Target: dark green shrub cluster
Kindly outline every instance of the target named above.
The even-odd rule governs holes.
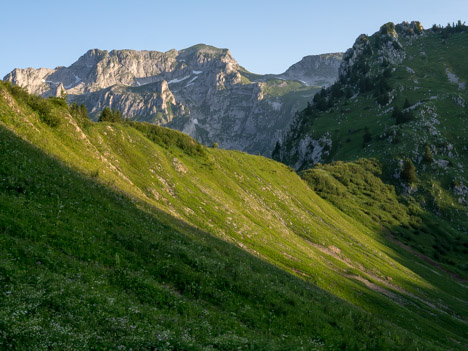
[[[379,105],[383,106],[388,104],[390,100],[390,98],[389,93],[392,89],[389,83],[388,82],[387,78],[391,77],[391,69],[388,68],[383,71],[382,75],[381,75],[376,78],[376,82],[374,85],[374,95],[377,99],[376,100]]]
[[[29,99],[29,93],[23,87],[16,85],[14,85],[7,81],[1,81],[1,83],[15,99],[22,102],[27,103]]]
[[[278,140],[275,145],[275,147],[272,153],[272,159],[277,160],[281,159],[280,158],[281,148],[281,144]]]
[[[417,181],[416,170],[416,169],[411,159],[406,159],[404,163],[403,169],[401,173],[401,179],[402,179],[408,183],[411,184],[415,183]]]
[[[165,148],[176,147],[180,149],[184,152],[190,155],[206,156],[206,153],[202,145],[189,136],[181,132],[147,123],[135,122],[127,122],[133,127],[141,132],[149,139],[155,143]]]
[[[329,200],[331,196],[338,196],[344,198],[348,195],[340,188],[335,179],[324,172],[320,172],[316,169],[310,169],[301,173],[301,177],[307,182],[312,189],[322,197]]]
[[[91,122],[86,108],[84,104],[79,105],[76,103],[72,103],[69,107],[69,111],[73,118],[83,126],[87,125]]]
[[[395,191],[393,187],[382,182],[381,178],[382,174],[382,166],[376,159],[361,159],[355,162],[345,162],[339,161],[324,165],[318,164],[313,168],[302,172],[300,175],[313,190],[322,197],[330,201],[341,210],[368,225],[376,225],[382,224],[391,226],[397,223],[407,222],[408,217],[407,210],[403,205],[398,202]],[[373,222],[369,224],[369,216]]]
[[[443,39],[447,39],[451,34],[463,32],[468,32],[468,26],[465,25],[465,22],[462,23],[461,20],[458,20],[457,23],[451,23],[453,24],[448,23],[446,27],[434,24],[432,27],[432,31],[441,34],[441,38]]]
[[[60,114],[53,105],[62,105],[56,100],[50,99],[46,99],[39,97],[31,95],[29,99],[28,104],[34,111],[36,111],[41,121],[51,127],[57,127],[61,122],[61,118]]]
[[[372,136],[368,128],[369,127],[365,127],[363,138],[363,147],[367,145],[372,140]]]
[[[332,105],[332,101],[330,98],[328,92],[327,94],[327,89],[323,89],[318,93],[314,95],[313,102],[314,103],[313,107],[320,111],[326,111]]]
[[[50,97],[46,99],[39,96],[29,94],[24,88],[17,85],[14,85],[9,82],[2,82],[2,84],[18,102],[28,105],[38,116],[41,121],[51,127],[57,127],[61,123],[62,119],[61,115],[63,111],[62,108],[67,108],[66,100],[56,97]]]
[[[392,113],[392,117],[396,119],[395,120],[396,124],[401,124],[409,122],[414,119],[414,115],[412,111],[406,108],[403,112],[399,107],[395,107]],[[406,103],[407,99],[405,102]]]
[[[98,121],[99,122],[105,122],[120,123],[124,120],[122,120],[121,112],[118,110],[110,109],[109,107],[105,107],[99,116]]]

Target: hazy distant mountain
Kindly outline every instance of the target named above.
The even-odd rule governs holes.
[[[277,77],[281,78],[294,80],[298,80],[306,84],[313,86],[328,86],[334,83],[337,78],[337,72],[342,61],[343,53],[332,53],[330,54],[314,55],[306,56],[300,61],[293,65],[285,72]]]

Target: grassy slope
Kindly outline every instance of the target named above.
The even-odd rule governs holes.
[[[401,38],[407,58],[399,65],[388,80],[392,89],[393,100],[388,106],[379,107],[372,92],[360,95],[356,98],[340,104],[314,121],[311,130],[316,138],[328,131],[333,131],[334,148],[329,160],[355,160],[360,157],[375,157],[387,161],[410,157],[417,166],[422,179],[437,178],[446,189],[454,178],[464,178],[464,171],[468,165],[468,161],[463,152],[466,145],[466,123],[467,107],[461,107],[453,99],[461,96],[466,102],[468,98],[466,90],[460,90],[457,84],[450,83],[447,76],[446,67],[464,82],[468,81],[468,72],[463,60],[463,53],[468,47],[468,33],[451,34],[445,41],[441,40],[439,33],[426,32],[425,36],[414,38],[410,41]],[[411,122],[397,125],[391,116],[393,107],[402,107],[406,98],[412,104],[415,117]],[[431,147],[435,160],[449,160],[455,165],[447,169],[434,165],[426,166],[421,162],[426,143]],[[373,140],[363,147],[363,134],[367,126]],[[452,145],[455,151],[450,153],[446,150],[448,143]],[[411,74],[408,68],[416,72]],[[396,133],[399,141],[395,142]]]
[[[468,242],[453,224],[436,216],[432,213],[424,210],[413,197],[408,196],[404,197],[397,195],[394,187],[383,183],[381,179],[382,173],[382,164],[374,160],[360,159],[356,163],[339,161],[324,165],[320,164],[313,168],[302,172],[302,176],[319,195],[330,201],[341,210],[358,220],[366,226],[378,230],[383,228],[397,236],[400,240],[416,249],[423,254],[435,259],[447,269],[466,277],[466,259]]]
[[[414,38],[410,41],[400,38],[406,53],[406,59],[398,65],[388,81],[393,90],[394,99],[388,106],[379,107],[372,92],[363,94],[340,104],[313,121],[311,132],[317,137],[328,131],[333,131],[334,139],[337,146],[330,158],[342,160],[354,160],[358,157],[366,157],[378,155],[388,155],[395,157],[423,155],[425,143],[435,146],[436,137],[421,132],[414,126],[423,127],[426,120],[419,113],[426,107],[433,107],[439,116],[440,125],[435,126],[441,134],[439,138],[451,141],[463,147],[465,140],[456,143],[453,138],[461,138],[466,133],[463,121],[467,110],[454,102],[453,97],[460,96],[466,100],[466,90],[460,90],[457,85],[449,82],[445,69],[448,68],[464,82],[468,81],[468,72],[462,54],[468,46],[468,33],[451,34],[445,42],[441,41],[440,34],[428,32],[425,36]],[[423,102],[414,109],[416,119],[412,122],[396,126],[392,115],[391,107],[397,106],[401,109],[406,97],[412,105]],[[363,147],[364,127],[368,127],[373,139],[369,147]],[[389,137],[394,130],[400,130],[400,143],[392,144]],[[408,72],[407,68],[414,70],[414,74]],[[374,58],[367,58],[372,62]]]
[[[249,84],[253,82],[262,82],[262,91],[265,96],[271,98],[275,98],[276,102],[281,102],[283,105],[282,109],[287,113],[291,113],[291,111],[297,111],[306,107],[308,103],[318,91],[322,88],[318,86],[306,86],[301,82],[293,80],[283,80],[270,75],[260,75],[249,72],[242,67],[240,71],[241,75],[241,80],[242,84]]]
[[[426,31],[423,36],[406,38],[400,35],[399,39],[407,56],[402,63],[395,66],[388,83],[392,88],[391,94],[392,100],[387,106],[378,106],[374,91],[359,94],[347,101],[343,98],[328,111],[319,113],[305,124],[300,136],[293,143],[308,134],[317,139],[329,132],[333,143],[329,157],[322,161],[329,162],[334,160],[353,161],[363,157],[379,159],[383,165],[383,178],[397,186],[398,193],[407,193],[408,185],[393,177],[401,171],[404,158],[410,158],[416,166],[418,181],[410,191],[421,210],[425,210],[429,215],[422,219],[430,222],[430,235],[415,236],[412,230],[398,237],[421,252],[443,263],[447,263],[465,275],[468,271],[466,263],[466,251],[468,240],[466,229],[468,225],[467,208],[464,197],[454,193],[453,184],[458,183],[467,185],[466,173],[468,168],[466,126],[468,92],[448,80],[447,68],[463,82],[468,81],[468,72],[463,53],[468,49],[468,33],[453,33],[443,40],[441,34]],[[395,119],[391,117],[393,107],[402,108],[407,98],[415,116],[412,121],[397,125]],[[375,49],[373,55],[367,58],[372,70],[381,69]],[[423,161],[426,144],[430,147],[435,162],[428,164]],[[367,127],[373,139],[364,144],[362,140]],[[465,106],[456,102],[457,97],[463,99]],[[370,38],[372,46],[377,34]]]
[[[405,60],[397,66],[388,81],[393,90],[391,94],[393,98],[389,105],[382,107],[377,104],[373,91],[359,94],[354,98],[342,101],[326,112],[320,114],[309,121],[302,132],[318,138],[330,131],[333,142],[333,148],[327,161],[335,160],[352,161],[362,157],[375,157],[381,159],[396,160],[410,156],[415,164],[420,163],[426,143],[431,146],[435,160],[441,159],[451,161],[455,164],[461,163],[464,170],[468,165],[468,161],[462,152],[466,146],[466,119],[468,103],[463,107],[455,102],[454,98],[461,97],[466,102],[468,98],[467,90],[460,90],[457,84],[450,83],[446,72],[447,68],[463,82],[468,81],[468,74],[463,54],[468,46],[468,33],[454,33],[443,41],[440,34],[427,31],[424,36],[407,39],[400,37],[406,56]],[[427,169],[429,174],[438,176],[445,187],[454,179],[464,172],[456,167],[442,169],[434,165],[428,169],[420,165],[419,171],[424,174]],[[411,122],[397,125],[391,116],[393,107],[402,107],[406,98],[414,108],[415,119]],[[363,147],[363,136],[367,126],[373,140]],[[377,60],[375,52],[372,57],[366,57],[372,68]],[[447,144],[452,144],[457,153],[447,153]],[[395,133],[399,136],[399,141],[395,142]],[[431,134],[434,129],[438,134]],[[427,111],[432,110],[435,114]]]
[[[52,161],[5,132],[2,147],[2,168],[8,187],[3,187],[3,212],[2,227],[8,245],[2,245],[5,277],[17,292],[2,295],[8,302],[3,306],[22,306],[32,303],[20,291],[45,290],[44,296],[36,296],[41,302],[50,294],[55,296],[65,279],[70,294],[85,306],[82,311],[71,309],[72,304],[58,307],[46,303],[38,318],[26,311],[15,330],[7,332],[7,338],[20,333],[20,341],[30,337],[18,331],[26,324],[33,330],[56,312],[57,318],[70,317],[63,332],[74,334],[69,343],[91,331],[84,326],[93,303],[103,309],[110,308],[100,321],[104,326],[97,333],[107,335],[101,343],[110,343],[109,323],[121,323],[132,297],[142,298],[147,312],[165,308],[152,301],[162,294],[186,300],[188,315],[174,307],[163,321],[164,330],[184,319],[182,326],[171,334],[171,343],[181,339],[182,333],[187,333],[195,345],[216,345],[215,337],[225,337],[227,343],[267,345],[267,350],[288,342],[289,335],[294,335],[291,345],[306,343],[305,348],[319,347],[317,340],[325,342],[325,348],[335,349],[340,342],[352,349],[367,343],[370,348],[415,348],[418,343],[427,343],[425,347],[457,348],[456,340],[466,345],[466,287],[386,240],[381,233],[344,214],[320,198],[287,167],[267,159],[232,151],[206,149],[200,154],[189,154],[177,146],[164,147],[150,140],[130,125],[92,124],[83,129],[58,105],[57,110],[62,113],[62,123],[53,129],[41,122],[34,111],[17,101],[2,87],[0,105],[0,119],[4,127],[12,131],[68,165],[71,169],[51,165]],[[142,204],[152,205],[200,229],[217,236],[325,290],[325,294],[256,260],[153,209]],[[216,334],[200,326],[199,293],[215,313],[211,320],[218,328]],[[103,290],[88,301],[81,301],[72,291],[85,291],[102,283],[94,277],[103,277]],[[74,173],[88,174],[102,184],[124,192],[134,200],[130,201]],[[316,305],[305,307],[312,295],[303,296],[286,308],[288,296],[304,294],[310,287],[316,299]],[[375,318],[346,305],[336,304],[329,294],[337,296],[373,313]],[[43,193],[16,191],[17,184],[45,188]],[[245,322],[245,318],[255,319],[245,333],[234,326]],[[123,299],[114,311],[105,302],[121,295]],[[280,281],[285,292],[278,293],[268,279]],[[268,295],[284,307],[269,310]],[[70,266],[75,273],[89,275],[83,282],[67,271]],[[410,345],[407,336],[396,325],[413,333],[414,343]],[[83,321],[78,328],[70,320],[77,313]],[[241,312],[243,303],[253,309],[246,318]],[[162,225],[160,230],[152,228],[153,223],[162,221],[176,229]],[[26,268],[38,272],[39,280],[25,273]],[[145,328],[154,337],[158,323]],[[355,324],[367,331],[361,336],[353,330]],[[268,315],[277,322],[273,330],[266,321]],[[220,309],[217,296],[228,294]],[[225,251],[211,255],[213,244]],[[145,291],[149,284],[164,292]],[[293,330],[283,341],[281,334],[285,329]],[[123,274],[123,281],[112,282],[116,275]],[[156,233],[166,233],[160,244]],[[12,311],[3,309],[3,321]],[[383,326],[379,318],[394,323]],[[215,291],[206,280],[214,281]],[[54,258],[44,265],[49,254]],[[128,265],[122,274],[119,266]],[[310,324],[300,327],[303,319]],[[152,275],[154,265],[159,273]],[[290,320],[297,312],[298,320]],[[272,272],[262,279],[265,271]],[[90,343],[98,342],[95,335]],[[221,313],[226,308],[231,314]],[[330,323],[324,326],[322,318]],[[143,340],[146,331],[139,334]]]

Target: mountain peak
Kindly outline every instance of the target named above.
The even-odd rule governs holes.
[[[237,61],[232,57],[231,53],[228,49],[224,48],[219,48],[212,46],[204,44],[197,44],[186,49],[180,50],[178,54],[177,59],[179,61],[185,62],[195,67],[201,67],[205,65],[214,63],[218,68],[225,67],[227,70],[227,72],[231,73],[235,71],[240,67]]]
[[[94,48],[96,49],[91,49],[89,50],[83,55],[74,63],[70,66],[81,67],[86,67],[90,68],[94,66],[101,60],[109,54],[107,50],[102,50],[98,49]]]
[[[216,55],[221,55],[226,53],[230,51],[229,50],[225,48],[219,48],[209,45],[201,43],[199,43],[188,48],[181,50],[180,49],[180,54],[191,54],[195,52],[201,52]]]

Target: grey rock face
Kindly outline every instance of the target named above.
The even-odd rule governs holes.
[[[121,111],[123,116],[133,120],[144,121],[174,128],[185,132],[205,144],[210,145],[216,141],[222,147],[270,156],[276,141],[281,137],[297,111],[303,109],[321,85],[328,85],[336,81],[341,53],[306,57],[281,75],[258,75],[248,72],[239,65],[228,50],[200,44],[180,51],[172,50],[164,53],[155,51],[114,50],[110,52],[94,49],[87,52],[69,67],[58,67],[54,69],[15,69],[3,79],[27,88],[30,93],[45,96],[58,96],[64,89],[70,101],[85,104],[92,118],[96,118],[102,109],[107,106]]]

